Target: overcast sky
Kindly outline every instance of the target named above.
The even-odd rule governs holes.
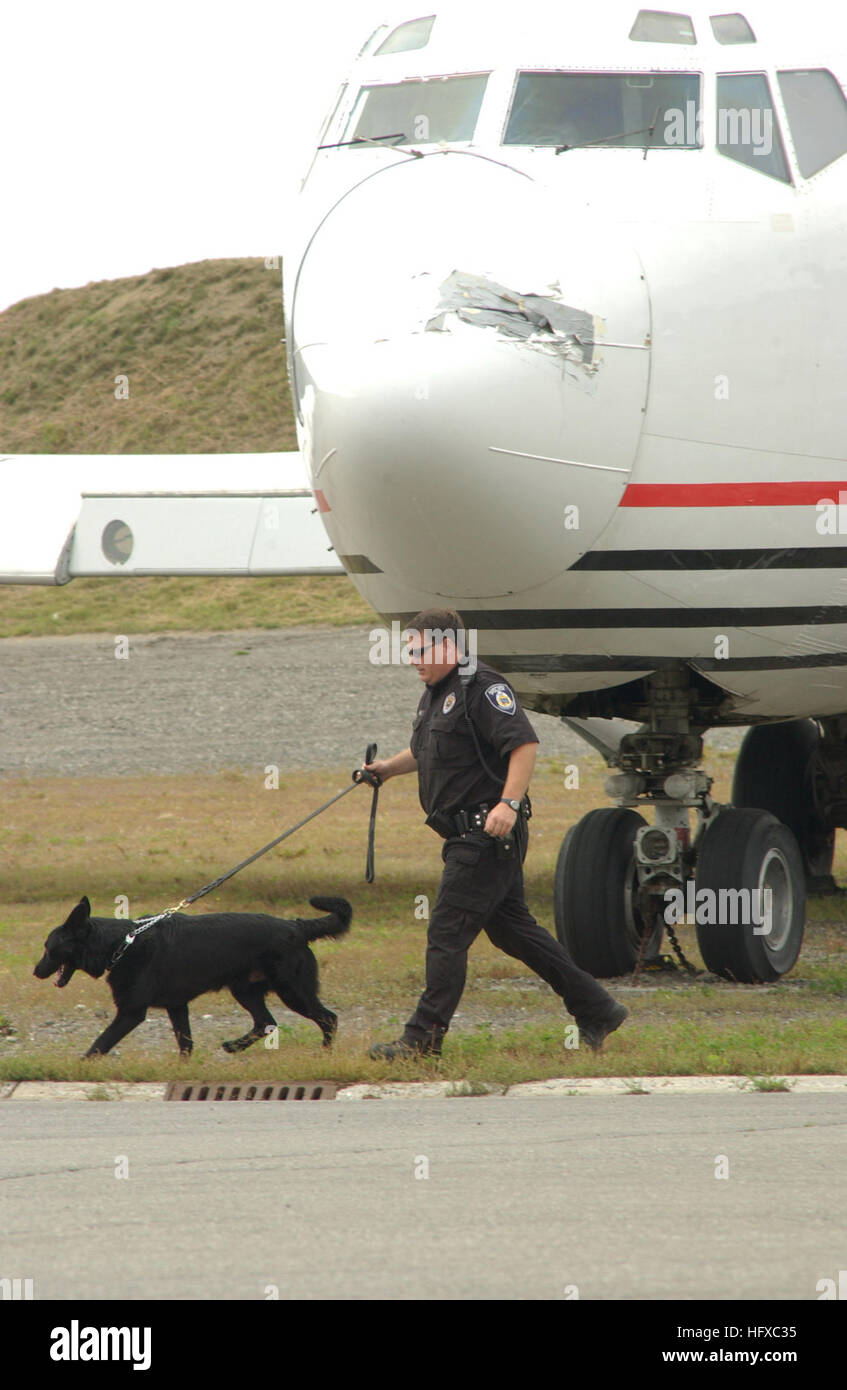
[[[3,114],[0,160],[0,309],[30,295],[212,257],[270,255],[280,250],[286,208],[337,86],[355,54],[379,22],[416,13],[408,0],[121,0],[6,0],[0,6],[0,86]]]

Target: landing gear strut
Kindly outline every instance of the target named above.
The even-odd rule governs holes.
[[[698,767],[702,759],[701,731],[693,728],[690,717],[691,694],[685,670],[673,668],[655,674],[650,680],[650,724],[624,736],[611,764],[620,770],[606,781],[606,789],[618,807],[589,812],[565,837],[556,867],[554,908],[557,934],[578,965],[599,977],[631,972],[638,960],[658,953],[665,925],[694,912],[698,942],[707,969],[725,978],[750,983],[775,980],[792,968],[801,948],[805,911],[805,868],[794,832],[766,809],[724,809],[710,800],[711,779]],[[654,824],[649,826],[637,808],[654,809]],[[690,812],[698,819],[695,834],[691,835]],[[758,765],[758,754],[747,766]]]

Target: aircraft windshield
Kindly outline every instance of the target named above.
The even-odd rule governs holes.
[[[425,143],[468,141],[472,139],[488,76],[488,74],[411,80],[397,84],[364,87],[360,92],[345,137],[345,142],[374,140],[401,133],[409,140]]]
[[[524,72],[519,75],[503,143],[521,145],[590,146],[628,148],[698,148],[700,79],[698,74],[621,73],[617,74],[556,73]]]
[[[770,93],[769,82],[764,74],[721,74],[717,78],[717,148],[721,154],[752,169],[785,182],[791,181],[783,144]]]

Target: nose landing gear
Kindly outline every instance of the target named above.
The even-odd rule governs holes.
[[[618,806],[589,812],[565,836],[556,866],[554,900],[556,933],[579,966],[598,977],[630,973],[639,961],[658,953],[666,926],[693,915],[699,948],[707,969],[724,978],[746,983],[773,982],[793,967],[801,947],[805,921],[806,869],[794,832],[767,810],[719,807],[710,799],[711,780],[698,766],[702,758],[702,737],[690,725],[685,672],[670,670],[654,674],[651,683],[651,724],[623,737],[611,764],[620,770],[606,781],[606,789]],[[648,825],[638,808],[654,808],[654,825]],[[689,824],[692,809],[698,822],[693,838]]]
[[[554,892],[556,933],[578,965],[596,977],[613,977],[633,970],[646,925],[639,908],[638,882],[634,854],[635,835],[648,823],[635,810],[618,807],[592,810],[568,831],[561,848],[556,868]],[[658,953],[663,931],[654,924],[647,948],[651,954]]]
[[[745,808],[723,810],[705,834],[697,863],[697,897],[705,888],[710,893],[703,906],[716,905],[713,921],[702,911],[696,927],[698,944],[707,969],[725,978],[746,982],[774,981],[791,969],[797,960],[803,939],[806,897],[804,864],[794,833],[768,812]]]

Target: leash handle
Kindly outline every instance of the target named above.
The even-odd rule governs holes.
[[[354,769],[352,776],[353,782],[357,784],[364,782],[376,789],[382,784],[382,780],[377,774],[367,771],[365,767]],[[372,742],[367,745],[364,762],[368,764],[374,761],[378,751],[376,742]]]
[[[374,850],[376,816],[377,812],[379,789],[382,780],[374,774],[367,774],[359,780],[367,780],[373,789],[369,821],[365,879],[366,883],[373,883],[375,875]],[[374,742],[367,745],[365,757],[365,764],[373,762],[377,755],[378,745]]]

